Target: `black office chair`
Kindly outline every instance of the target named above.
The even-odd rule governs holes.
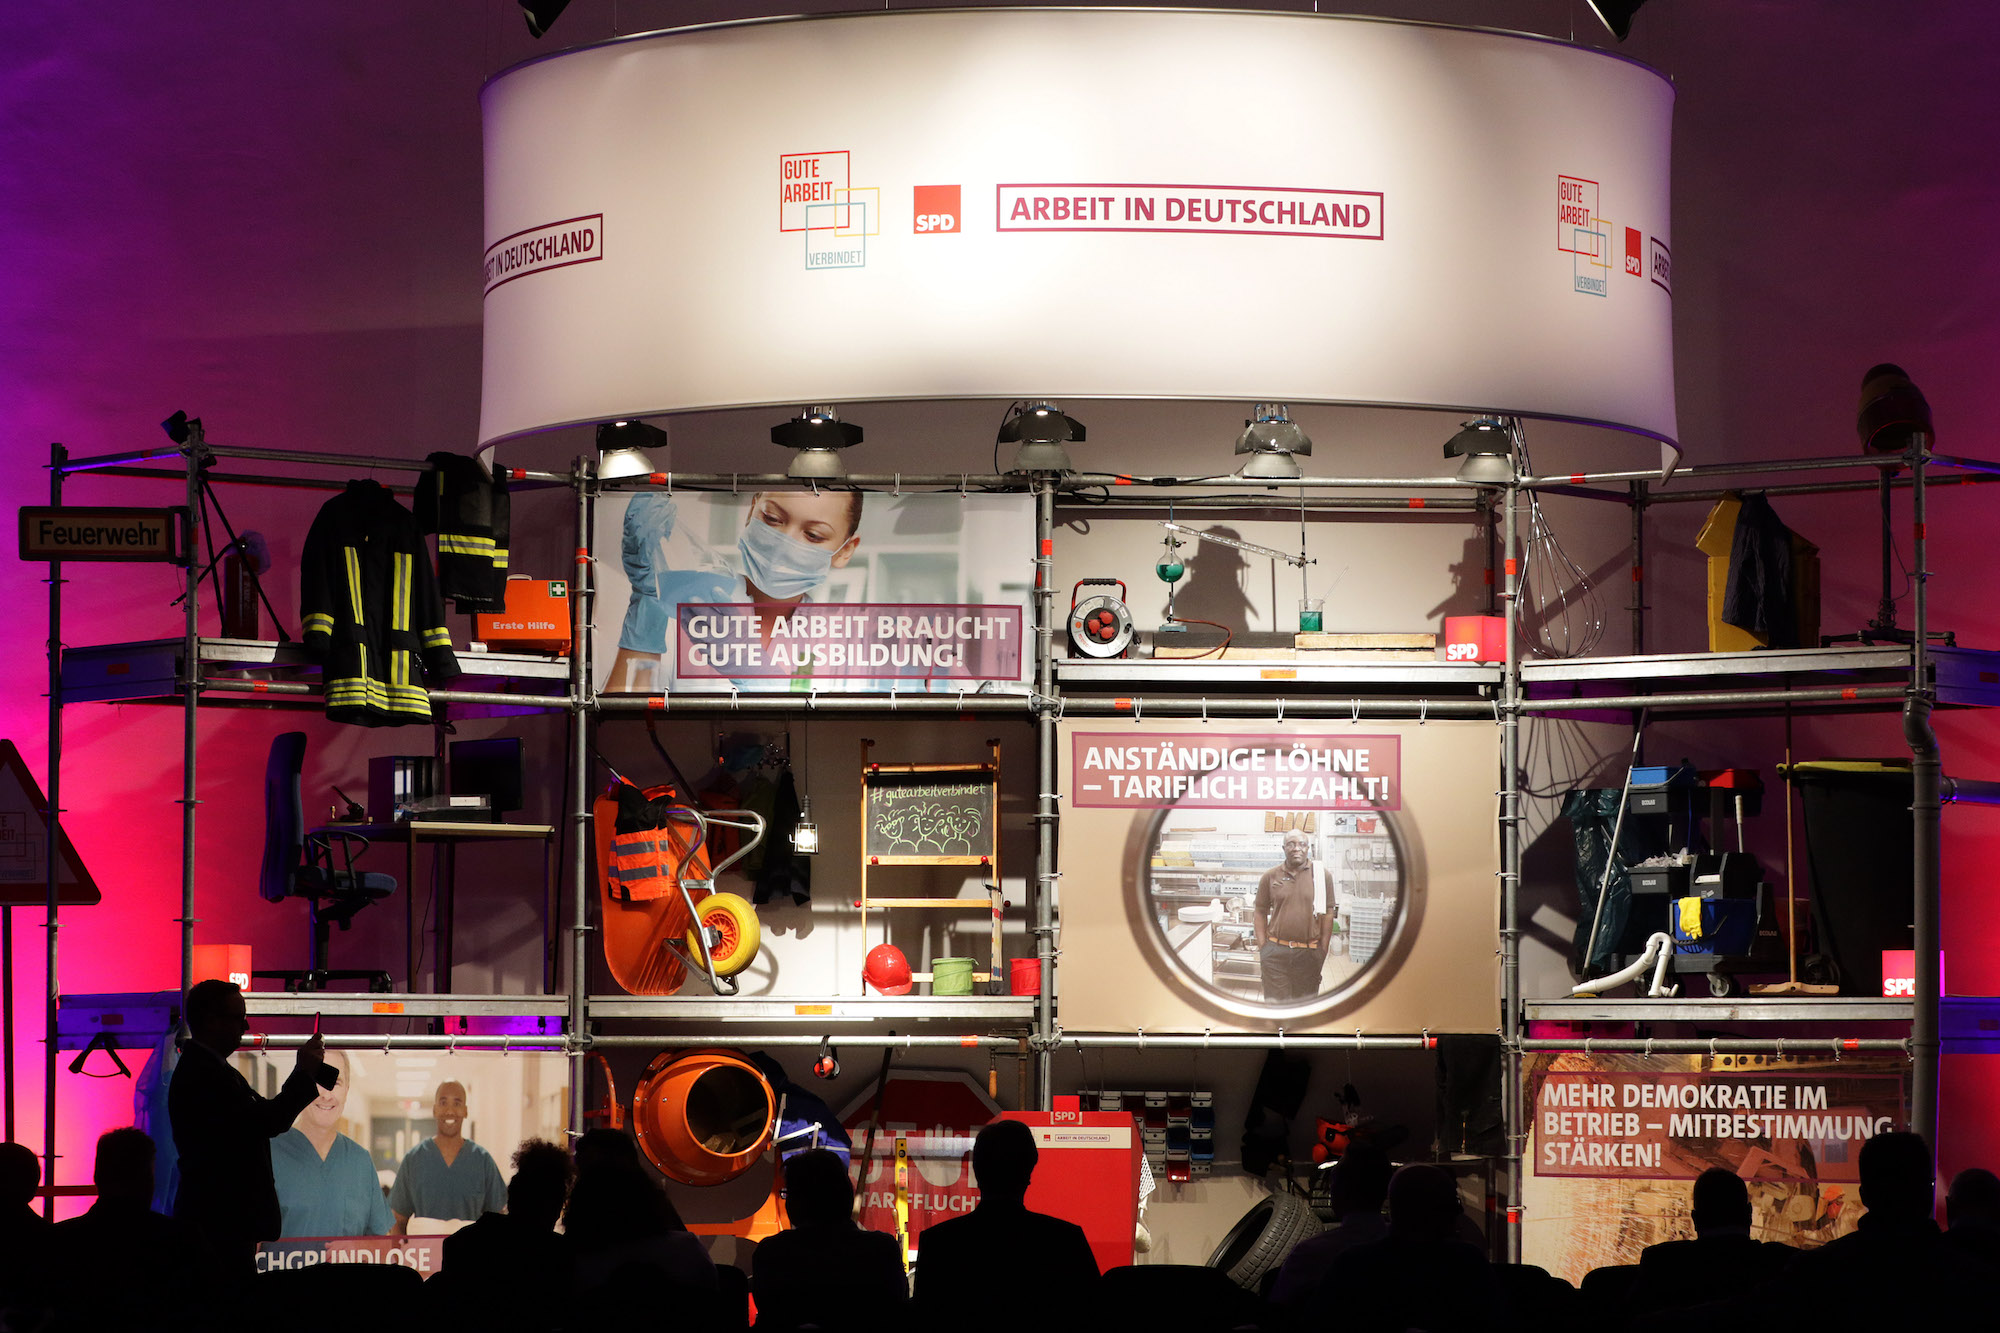
[[[276,903],[295,896],[309,901],[312,936],[309,969],[252,972],[254,978],[282,980],[288,992],[324,990],[333,981],[366,980],[372,993],[393,990],[390,974],[381,970],[327,968],[327,953],[332,926],[347,930],[356,912],[395,893],[396,883],[391,875],[354,869],[354,856],[369,844],[365,836],[344,832],[306,834],[301,793],[301,774],[307,739],[304,732],[287,732],[274,738],[268,761],[265,782],[266,832],[259,884],[261,897]],[[335,866],[334,844],[339,844],[341,865]]]

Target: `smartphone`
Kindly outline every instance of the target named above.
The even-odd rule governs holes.
[[[328,1063],[322,1062],[315,1074],[315,1081],[321,1088],[330,1091],[338,1084],[340,1070]],[[322,1035],[322,1015],[316,1011],[314,1018],[313,1037],[317,1038]]]

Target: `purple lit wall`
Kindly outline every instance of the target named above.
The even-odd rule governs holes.
[[[536,51],[509,0],[416,0],[391,6],[279,5],[230,0],[178,7],[112,0],[87,6],[15,6],[0,42],[0,494],[6,506],[46,502],[49,441],[84,455],[157,444],[157,421],[178,407],[203,417],[214,442],[413,456],[472,446],[478,395],[481,221],[478,89],[484,77]],[[1908,366],[1933,403],[1944,450],[2000,456],[1987,398],[2000,351],[2000,151],[1987,66],[2000,24],[1981,7],[1654,0],[1625,50],[1677,80],[1674,237],[1680,415],[1689,461],[1848,453],[1860,372],[1886,358]],[[104,906],[65,917],[61,978],[67,991],[141,990],[177,983],[179,715],[171,708],[86,706],[68,713],[64,796],[72,835],[106,894]],[[300,965],[302,915],[255,899],[262,762],[272,733],[303,724],[312,736],[308,791],[351,777],[367,755],[428,748],[429,738],[346,732],[302,715],[218,710],[201,727],[200,938],[252,943],[260,966]],[[2000,916],[1988,869],[2000,856],[2000,820],[1965,808],[1946,813],[1947,975],[1954,992],[2000,994]],[[1933,621],[1975,646],[2000,648],[2000,595],[1985,571],[2000,493],[1970,487],[1937,495],[1933,515]],[[0,728],[45,775],[42,567],[0,562],[9,651],[0,655]],[[1851,496],[1781,504],[1786,520],[1825,550],[1827,628],[1858,628],[1875,610],[1873,500]],[[65,626],[71,644],[178,635],[174,574],[155,566],[75,571]],[[1697,506],[1661,509],[1649,535],[1655,652],[1701,647]],[[1945,1166],[2000,1162],[1988,1107],[2000,1104],[2000,1069],[1964,1059],[1947,1064]],[[1576,0],[1439,3],[1354,7],[1408,17],[1508,26],[1607,43]],[[40,913],[17,911],[21,1139],[40,1143]],[[749,7],[576,0],[551,39],[556,45],[755,12]],[[129,1120],[129,1083],[64,1079],[61,1144],[73,1180],[97,1131]],[[318,496],[232,489],[222,496],[235,522],[268,533],[280,571],[290,571]],[[1940,721],[1949,773],[2000,778],[2000,733],[1990,715],[1958,713]],[[1894,718],[1801,725],[1800,754],[1902,753]],[[677,467],[724,467],[730,424],[697,419],[679,434]],[[76,502],[178,504],[176,487],[83,478],[69,492]],[[400,904],[335,941],[342,955],[400,954]],[[561,506],[533,507],[524,545],[555,569],[566,543]],[[511,462],[560,466],[580,445],[576,435],[509,446]],[[1656,750],[1716,754],[1725,739],[1676,727]],[[926,448],[921,416],[870,463]],[[479,988],[531,989],[517,968]],[[284,576],[273,590],[287,618],[296,590]],[[986,464],[975,434],[965,466]]]

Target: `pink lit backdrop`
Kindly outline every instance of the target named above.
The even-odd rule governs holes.
[[[9,505],[46,502],[49,440],[86,455],[160,443],[155,423],[177,407],[204,417],[214,442],[406,455],[472,447],[479,384],[480,80],[536,51],[506,0],[430,0],[387,7],[273,6],[240,0],[176,7],[115,1],[13,12],[0,54],[0,486]],[[2000,26],[1981,6],[1913,7],[1655,0],[1625,50],[1677,79],[1675,266],[1680,413],[1689,462],[1849,452],[1859,373],[1882,358],[1907,366],[1934,403],[1944,450],[2000,456],[1986,397],[2000,345],[2000,200],[1986,56]],[[165,989],[177,981],[179,715],[170,708],[83,706],[67,713],[64,793],[71,833],[105,891],[105,906],[65,917],[61,973],[66,991]],[[366,755],[428,749],[429,735],[344,732],[301,714],[216,710],[201,727],[200,939],[253,943],[260,967],[300,964],[303,913],[254,898],[264,754],[276,730],[306,726],[308,814],[328,783],[356,779]],[[1987,882],[2000,837],[1993,815],[1971,808],[1946,814],[1947,974],[1954,992],[2000,993],[2000,927]],[[1984,575],[1995,506],[1987,490],[1941,493],[1932,512],[1934,620],[1972,646],[2000,647],[2000,600]],[[1874,505],[1866,496],[1780,503],[1785,518],[1824,548],[1827,629],[1858,628],[1875,610]],[[42,567],[0,564],[11,650],[0,657],[0,728],[45,775]],[[177,635],[174,573],[151,566],[76,571],[64,624],[72,644]],[[1653,651],[1699,648],[1699,505],[1658,509],[1648,536]],[[40,914],[16,911],[20,1139],[40,1144]],[[2000,1162],[1988,1112],[2000,1099],[1993,1061],[1947,1062],[1945,1166]],[[318,496],[230,488],[222,498],[235,522],[272,538],[278,606],[290,620],[297,547]],[[1575,0],[1361,6],[1376,13],[1509,26],[1607,43]],[[744,7],[577,0],[551,40],[558,45],[754,12]],[[63,1078],[63,1179],[82,1179],[92,1137],[129,1117],[129,1083]],[[517,902],[461,988],[531,990],[531,948]],[[1901,754],[1897,723],[1890,717],[1801,724],[1800,753]],[[905,410],[869,435],[872,468],[935,457],[937,423],[989,419]],[[1961,713],[1941,720],[1949,773],[2000,777],[1992,718]],[[560,577],[568,517],[561,504],[530,497],[517,565]],[[743,425],[713,416],[684,424],[674,454],[680,468],[729,467]],[[401,900],[335,940],[339,957],[401,957]],[[1724,733],[1673,727],[1653,749],[1707,760],[1751,737],[1769,754],[1774,723]],[[178,503],[177,487],[83,478],[69,492],[77,502]],[[1569,504],[1551,511],[1611,558],[1621,549],[1623,519]],[[560,467],[583,442],[576,434],[507,446],[510,461]],[[1539,461],[1580,466],[1585,444],[1558,432]],[[1149,457],[1111,431],[1099,463],[1119,467]],[[1434,465],[1435,441],[1426,436],[1384,471]],[[961,464],[984,468],[987,444],[973,431]],[[1164,451],[1205,459],[1211,446],[1169,442]],[[1605,650],[1624,651],[1622,619]]]

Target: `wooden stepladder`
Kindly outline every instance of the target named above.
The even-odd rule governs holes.
[[[859,899],[866,941],[870,910],[987,910],[991,918],[989,969],[972,973],[975,983],[995,981],[1001,972],[1003,903],[999,859],[1000,740],[989,739],[990,762],[979,764],[881,764],[870,761],[873,740],[863,739],[861,778],[862,858]],[[871,875],[886,866],[979,866],[986,869],[988,898],[870,896]],[[931,972],[913,972],[913,980],[931,982]]]

